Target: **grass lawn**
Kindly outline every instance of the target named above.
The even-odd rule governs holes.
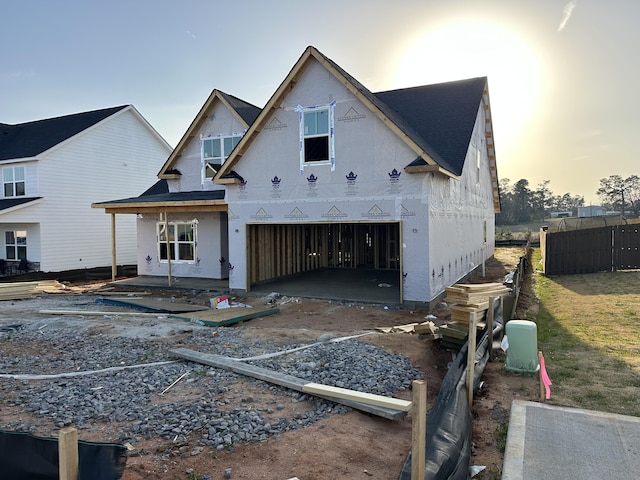
[[[539,299],[539,310],[529,314],[529,319],[537,323],[538,335],[538,348],[543,351],[549,376],[553,383],[549,403],[629,415],[640,416],[640,272],[636,271],[570,275],[547,278],[536,268],[534,275],[534,287]],[[539,266],[540,252],[537,248],[533,253],[532,266]]]

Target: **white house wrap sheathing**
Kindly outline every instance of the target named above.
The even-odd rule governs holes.
[[[415,152],[319,63],[313,62],[266,122],[266,126],[254,140],[234,169],[245,181],[239,185],[227,185],[226,200],[229,206],[229,287],[235,290],[248,290],[247,223],[278,224],[400,222],[402,249],[403,301],[427,302],[493,254],[493,200],[485,142],[483,108],[479,112],[462,176],[456,179],[433,173],[408,174],[403,168],[417,158]],[[335,104],[335,162],[331,165],[304,164],[300,173],[298,106]]]

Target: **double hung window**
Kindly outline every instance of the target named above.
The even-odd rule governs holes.
[[[5,231],[5,255],[7,260],[27,260],[27,232],[23,230],[17,231]]]
[[[329,127],[329,108],[303,111],[304,163],[324,162],[328,162],[330,158],[329,156],[330,150]]]
[[[24,165],[19,167],[6,167],[2,169],[3,193],[5,197],[13,197],[24,196],[26,195],[25,184],[25,169]]]
[[[158,222],[157,227],[158,253],[160,261],[166,262],[170,256],[171,261],[190,263],[194,263],[196,258],[197,234],[197,226],[196,222],[172,222],[167,224],[163,222]]]
[[[209,178],[213,178],[233,149],[237,144],[241,138],[240,134],[235,136],[226,136],[202,139],[202,156],[204,168],[203,175],[203,179]]]

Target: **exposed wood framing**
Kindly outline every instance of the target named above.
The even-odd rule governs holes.
[[[248,261],[248,285],[268,280],[322,268],[349,268],[364,267],[376,269],[401,269],[401,230],[399,222],[356,222],[352,223],[273,224],[249,224],[247,229]]]
[[[150,204],[146,202],[135,202],[124,204],[92,204],[92,208],[104,208],[106,214],[155,214],[167,212],[172,213],[209,212],[227,212],[228,208],[226,203],[222,200],[213,200],[209,201],[182,201],[170,202],[163,204]]]

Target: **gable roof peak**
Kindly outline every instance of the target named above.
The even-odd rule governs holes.
[[[235,115],[247,129],[253,123],[258,116],[261,110],[260,108],[235,96],[226,93],[218,89],[214,88],[178,143],[171,153],[166,161],[157,174],[158,178],[169,178],[172,174],[173,166],[182,153],[183,150],[196,135],[196,133],[208,116],[212,107],[216,102],[220,102]]]

